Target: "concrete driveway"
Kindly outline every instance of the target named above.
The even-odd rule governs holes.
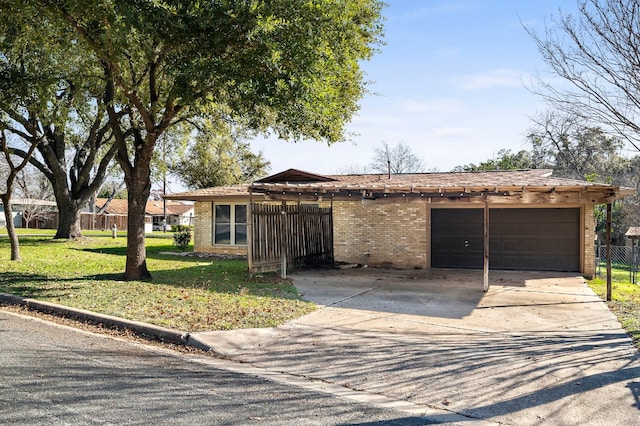
[[[207,337],[213,348],[231,358],[262,368],[316,380],[372,395],[379,395],[425,408],[425,412],[450,413],[454,422],[484,420],[503,424],[522,425],[552,424],[575,425],[595,424],[640,425],[640,357],[614,316],[580,277],[558,274],[522,272],[491,272],[489,293],[482,293],[482,272],[453,270],[403,271],[372,269],[304,271],[293,276],[295,284],[304,297],[322,306],[319,310],[275,329],[211,333]],[[438,420],[447,422],[447,416],[438,416]]]

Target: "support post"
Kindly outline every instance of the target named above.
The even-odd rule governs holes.
[[[247,208],[247,216],[246,220],[247,232],[247,260],[249,272],[251,274],[253,274],[253,252],[254,248],[253,227],[253,203],[252,194],[250,191],[249,196],[249,202]]]
[[[483,282],[483,291],[487,292],[489,288],[489,207],[488,200],[485,194],[484,201],[484,223],[483,227],[484,235],[484,249]]]
[[[611,236],[612,214],[612,203],[607,203],[606,224],[606,262],[607,284],[606,282],[607,289],[606,300],[611,302],[612,298],[612,279],[611,275],[612,271],[611,262]]]
[[[281,278],[286,280],[287,276],[287,240],[286,236],[287,230],[286,213],[286,201],[282,201],[282,207],[280,221],[281,226],[280,229],[280,246],[281,268]]]

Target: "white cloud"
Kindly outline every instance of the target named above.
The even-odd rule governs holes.
[[[399,109],[405,113],[416,114],[421,114],[444,113],[442,112],[453,113],[459,111],[461,108],[461,102],[459,99],[449,98],[441,98],[439,99],[431,99],[428,101],[420,101],[412,99],[404,99],[399,101]]]
[[[445,127],[441,128],[437,128],[432,131],[430,136],[434,138],[456,138],[468,136],[473,134],[473,129],[465,127]]]
[[[453,1],[449,0],[449,1],[439,3],[426,7],[419,8],[401,16],[402,18],[415,20],[429,18],[441,18],[453,15],[472,12],[477,10],[479,6],[475,2],[463,1]]]
[[[501,87],[523,87],[523,72],[512,69],[494,69],[471,75],[463,76],[455,79],[454,82],[459,89],[466,90],[480,90],[491,89]]]

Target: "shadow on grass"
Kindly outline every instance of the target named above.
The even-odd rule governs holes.
[[[124,247],[118,246],[113,247],[109,247],[89,248],[74,248],[74,250],[98,254],[105,254],[122,256],[126,256],[127,250],[126,246]]]
[[[31,246],[31,253],[47,262],[41,268],[49,268],[52,264],[51,271],[39,268],[37,261],[29,270],[8,268],[0,273],[0,290],[20,296],[38,298],[55,297],[57,292],[65,293],[71,285],[86,289],[91,287],[91,282],[100,283],[99,287],[124,281],[124,264],[123,259],[127,253],[126,245],[122,239],[111,241],[102,240],[96,245],[89,239],[86,243],[72,244],[65,240],[53,240],[49,237],[30,237],[21,240],[21,247]],[[187,289],[192,289],[221,294],[235,294],[301,300],[291,280],[282,280],[278,274],[263,274],[257,277],[251,277],[248,273],[246,260],[231,260],[192,256],[178,256],[170,253],[178,251],[170,239],[163,236],[155,239],[154,244],[147,246],[147,259],[152,278],[147,283],[156,286],[168,286]],[[65,248],[79,261],[81,253],[93,256],[97,255],[114,256],[113,260],[93,262],[89,258],[85,267],[81,260],[66,268],[55,259],[66,257]],[[116,262],[122,265],[122,270],[117,270],[112,267]]]
[[[48,236],[44,236],[32,237],[33,236],[25,237],[19,236],[19,246],[23,247],[42,246],[42,244],[63,244],[67,243],[67,240],[59,240],[53,239],[53,235]],[[8,237],[3,240],[8,244]]]
[[[3,292],[23,297],[32,298],[40,298],[61,297],[70,291],[79,289],[79,285],[65,284],[72,283],[79,280],[74,278],[70,279],[52,278],[44,275],[38,274],[14,272],[2,272],[0,275],[0,292]],[[46,284],[52,282],[66,283],[62,285],[51,286]]]
[[[151,270],[152,278],[147,283],[156,286],[169,286],[177,288],[203,290],[211,293],[255,296],[294,300],[302,300],[290,279],[283,280],[276,274],[263,274],[257,277],[252,277],[248,274],[246,261],[238,260],[204,260],[199,258],[152,254],[148,259],[175,260],[175,268]],[[89,273],[68,277],[62,277],[26,272],[7,271],[0,273],[0,291],[24,297],[41,298],[62,297],[72,291],[91,285],[91,281],[107,283],[125,282],[124,272],[108,273]],[[90,249],[99,253],[118,255],[121,249]]]
[[[80,248],[73,248],[76,250],[92,253],[101,254],[108,254],[113,255],[126,256],[127,252],[127,246],[118,246],[110,247],[106,246],[104,247]],[[176,256],[163,254],[161,252],[174,252],[176,247],[168,243],[167,245],[147,247],[146,249],[147,253],[147,257],[155,258],[170,259]],[[191,260],[192,259],[196,262],[197,258],[181,257],[181,259]]]
[[[266,273],[255,276],[249,275],[246,260],[206,260],[195,258],[181,258],[179,263],[181,266],[176,269],[151,270],[153,278],[150,282],[155,285],[166,285],[190,289],[200,289],[215,293],[238,294],[285,299],[302,300],[291,279],[282,279],[278,273]],[[185,266],[184,261],[191,262],[194,266]]]

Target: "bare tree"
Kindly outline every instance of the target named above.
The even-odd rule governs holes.
[[[410,147],[405,143],[401,142],[391,148],[388,143],[383,141],[381,147],[375,148],[374,155],[370,168],[375,172],[380,173],[389,173],[393,174],[408,173],[415,173],[422,172],[426,169],[423,161],[412,152]]]
[[[16,187],[15,196],[21,199],[20,203],[24,206],[22,216],[25,226],[28,227],[30,223],[40,220],[45,221],[51,219],[54,215],[53,207],[55,198],[51,184],[44,175],[35,170],[31,170],[28,166],[17,175],[15,183]]]
[[[618,184],[627,184],[627,173],[630,167],[629,160],[621,156],[619,152],[623,145],[621,139],[606,134],[601,128],[590,125],[588,121],[579,116],[565,114],[557,111],[548,111],[537,116],[533,119],[534,125],[530,131],[528,138],[533,148],[533,156],[538,164],[545,165],[550,165],[558,176],[579,179],[583,179],[612,182]]]
[[[337,169],[336,174],[343,175],[358,175],[367,174],[371,173],[370,166],[368,165],[362,165],[357,163],[354,163],[341,167]]]
[[[536,43],[543,58],[553,71],[568,84],[557,84],[541,81],[534,91],[547,99],[555,108],[590,121],[595,126],[602,126],[607,130],[611,129],[629,141],[636,149],[640,150],[640,0],[579,0],[577,16],[560,12],[559,18],[551,21],[542,34],[537,34],[531,29],[526,29]]]
[[[11,199],[14,183],[19,172],[26,167],[38,144],[39,140],[31,145],[27,152],[27,158],[22,159],[18,163],[14,163],[13,150],[8,144],[6,135],[4,130],[0,130],[0,151],[2,151],[4,161],[7,167],[7,172],[2,182],[3,192],[0,192],[0,200],[3,204],[7,230],[10,241],[11,253],[11,260],[19,261],[21,259],[18,239],[13,221]]]

